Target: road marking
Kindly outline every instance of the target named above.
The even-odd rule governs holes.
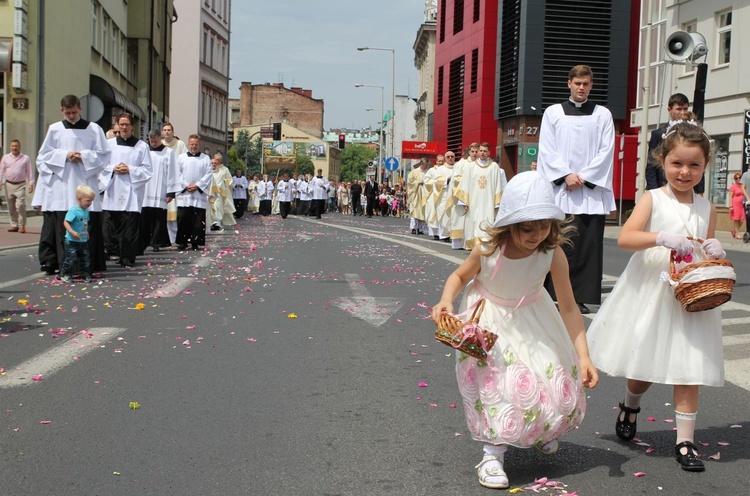
[[[168,283],[145,296],[147,298],[160,298],[173,297],[179,295],[193,283],[195,279],[191,277],[173,277]]]
[[[41,275],[32,275],[27,277],[1,283],[0,284],[0,289],[4,289],[4,288],[29,282],[40,279]]]
[[[364,321],[376,327],[380,327],[392,317],[402,306],[400,299],[389,297],[372,297],[364,284],[360,283],[361,279],[358,274],[345,274],[345,278],[352,293],[352,297],[341,297],[332,303],[342,310],[351,313],[354,317]]]
[[[0,377],[0,389],[29,385],[36,382],[33,378],[39,374],[45,380],[64,367],[72,364],[83,356],[101,347],[108,342],[114,339],[126,330],[126,328],[91,328],[86,332],[92,334],[91,338],[79,332],[47,351],[41,353],[15,367],[9,368],[4,376]]]
[[[210,265],[213,260],[209,257],[200,257],[192,264],[198,267],[206,267]]]

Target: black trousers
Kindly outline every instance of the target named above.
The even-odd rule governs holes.
[[[360,214],[362,209],[361,204],[361,196],[359,195],[352,195],[352,215],[356,215]]]
[[[377,196],[367,196],[367,200],[366,215],[370,218],[373,214],[373,210],[376,204],[377,200]]]
[[[286,219],[291,210],[291,202],[281,201],[279,203],[279,212],[282,218]]]
[[[269,200],[260,200],[259,207],[259,211],[261,215],[266,216],[270,215],[271,214],[272,206],[272,202],[269,198]]]
[[[242,217],[246,211],[248,202],[247,199],[233,199],[234,205],[236,210],[234,214],[233,214],[236,219],[238,219]]]
[[[140,221],[140,235],[142,250],[150,246],[159,248],[171,246],[167,226],[167,210],[156,207],[143,207],[141,212]]]
[[[190,244],[195,247],[205,244],[206,212],[206,208],[192,207],[178,207],[178,215],[177,222],[178,228],[176,238],[177,244],[183,246]]]
[[[138,255],[143,253],[142,246],[140,243],[140,212],[116,211],[103,211],[106,227],[109,237],[107,241],[107,245],[110,249],[110,254],[117,254],[123,263],[133,263]]]
[[[44,211],[43,216],[43,223],[41,231],[38,252],[40,264],[55,269],[61,268],[65,258],[64,237],[66,231],[63,224],[66,213],[65,211]],[[106,262],[104,252],[104,242],[102,234],[103,229],[102,220],[102,213],[89,211],[89,248],[91,268],[92,272],[106,272]]]
[[[312,206],[311,210],[310,215],[314,216],[320,220],[322,214],[326,211],[326,204],[327,200],[325,199],[318,200],[314,199],[312,202]]]
[[[586,304],[587,303],[599,305],[601,301],[603,266],[603,244],[605,221],[605,215],[573,214],[572,224],[577,230],[569,236],[573,245],[561,245],[568,261],[570,279],[576,303]],[[551,279],[548,275],[545,285],[552,298],[556,299]]]

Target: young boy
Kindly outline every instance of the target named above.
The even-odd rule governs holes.
[[[59,279],[66,283],[72,282],[72,270],[76,260],[80,261],[80,269],[84,282],[91,282],[90,260],[88,242],[89,207],[93,204],[95,196],[93,189],[86,185],[79,185],[76,189],[77,204],[68,210],[63,223],[66,230],[64,243],[65,251],[65,258],[60,273]]]

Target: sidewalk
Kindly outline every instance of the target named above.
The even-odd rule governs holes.
[[[27,232],[23,234],[17,232],[13,233],[6,231],[10,227],[9,216],[7,210],[0,210],[0,251],[17,248],[37,246],[39,241],[43,217],[34,210],[27,212]],[[716,236],[722,244],[725,250],[729,251],[750,252],[750,243],[745,243],[741,240],[732,239],[730,232],[721,231],[716,233]],[[619,234],[620,226],[607,225],[605,228],[605,238],[616,239]]]

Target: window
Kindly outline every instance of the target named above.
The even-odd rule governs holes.
[[[463,30],[464,18],[464,0],[454,0],[454,5],[453,34],[455,35]]]
[[[212,35],[210,38],[210,48],[209,63],[208,61],[209,66],[213,68],[214,66],[214,62],[215,42],[215,37]]]
[[[478,58],[479,50],[478,48],[472,50],[471,65],[471,84],[470,93],[476,93],[478,86],[478,66],[479,62]]]
[[[444,82],[444,68],[442,65],[438,70],[438,76],[437,99],[437,104],[440,105],[443,103]]]
[[[110,44],[108,31],[110,19],[108,15],[105,13],[102,20],[102,54],[105,59],[109,59],[110,55],[109,44]]]
[[[473,11],[473,22],[475,23],[479,21],[480,17],[480,5],[481,1],[479,0],[474,0]]]
[[[98,29],[98,5],[94,2],[92,2],[91,7],[92,24],[91,29],[91,41],[92,47],[98,50],[99,45],[98,42],[98,38],[99,34]]]
[[[664,0],[654,0],[650,17],[645,11],[646,1],[642,2],[639,56],[638,89],[648,85],[650,90],[650,105],[655,105],[659,103],[659,99],[662,93],[661,85],[664,80],[663,74],[666,67],[664,60],[665,53],[663,48],[666,40],[666,9]],[[650,76],[648,84],[644,82],[645,72],[646,50],[650,51]],[[637,106],[642,108],[644,91],[637,91]],[[651,47],[646,47],[646,37],[649,26],[651,30]]]
[[[440,43],[445,42],[445,35],[446,13],[446,0],[441,0],[440,9],[440,28],[439,26],[440,34]]]
[[[203,44],[201,61],[205,64],[208,59],[208,37],[209,35],[207,30],[204,30],[203,35]]]
[[[127,76],[127,41],[124,34],[120,33],[120,69],[119,69],[122,74]]]
[[[111,38],[110,42],[111,48],[111,61],[116,67],[116,63],[118,56],[117,44],[119,37],[119,30],[116,26],[112,20],[111,27]]]
[[[717,64],[721,65],[730,63],[731,49],[731,35],[732,15],[731,11],[721,13],[717,14],[717,33],[718,37],[717,50]]]

